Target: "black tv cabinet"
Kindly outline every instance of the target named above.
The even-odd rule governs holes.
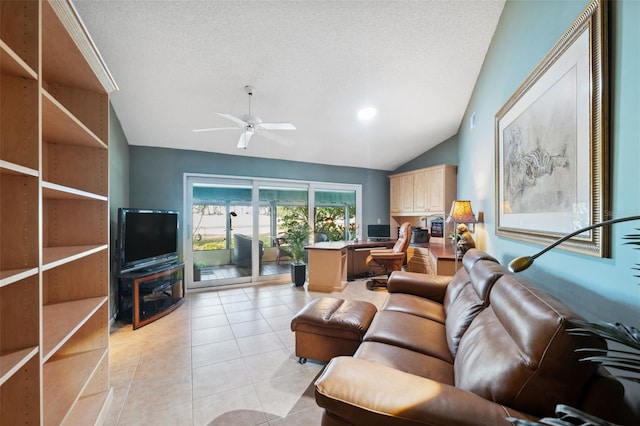
[[[134,329],[144,326],[168,314],[184,303],[185,292],[184,279],[184,263],[174,263],[147,270],[135,271],[119,275],[119,319],[133,324]]]

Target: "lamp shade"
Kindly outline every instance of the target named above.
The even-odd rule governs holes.
[[[452,221],[458,223],[476,223],[477,221],[471,207],[471,202],[467,200],[455,200],[452,205],[448,220],[446,221],[450,222]]]

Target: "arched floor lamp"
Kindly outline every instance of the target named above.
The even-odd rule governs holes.
[[[640,215],[631,216],[620,218],[612,219],[598,223],[582,228],[564,236],[548,245],[538,252],[531,256],[522,256],[512,260],[509,264],[508,267],[510,271],[516,273],[524,270],[533,264],[535,259],[564,242],[575,236],[592,229],[605,226],[609,226],[617,223],[638,220],[640,220]]]

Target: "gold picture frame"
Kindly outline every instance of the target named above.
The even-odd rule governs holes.
[[[607,52],[607,18],[606,1],[592,0],[496,115],[495,124],[496,178],[496,235],[509,238],[546,245],[560,237],[580,228],[609,219],[609,184]],[[609,236],[606,228],[598,228],[572,238],[560,247],[566,250],[601,257],[609,257]]]

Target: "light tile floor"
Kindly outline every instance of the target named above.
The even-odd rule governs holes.
[[[328,295],[344,299],[369,301],[379,308],[387,297],[386,290],[369,291],[364,280],[350,282],[343,292],[328,294],[308,291],[305,287],[296,287],[291,284],[257,286],[188,293],[184,304],[169,315],[135,331],[130,324],[115,323],[110,336],[110,369],[114,398],[106,420],[106,425],[279,425],[320,425],[321,411],[315,404],[312,382],[323,368],[322,364],[310,362],[300,366],[295,355],[294,333],[290,330],[291,317],[311,300]]]

